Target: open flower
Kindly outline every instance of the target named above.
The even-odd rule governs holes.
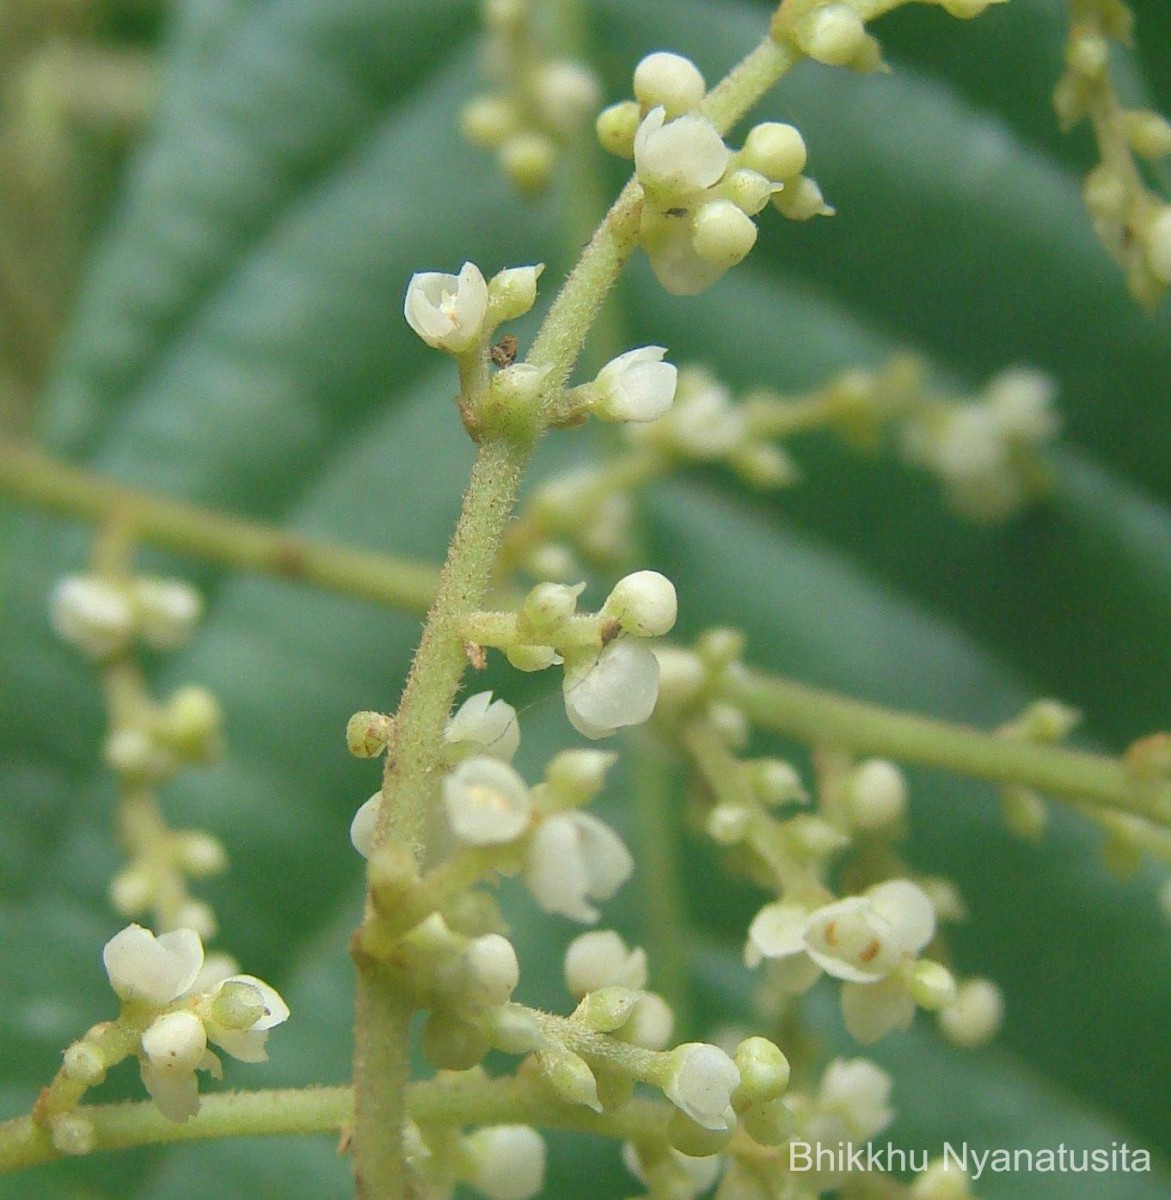
[[[570,722],[584,736],[594,739],[609,736],[621,727],[643,723],[652,715],[657,698],[659,666],[654,654],[635,640],[623,639],[609,643],[595,660],[566,670],[563,689],[566,712]]]
[[[548,912],[558,913],[584,923],[596,921],[600,914],[588,901],[609,899],[633,872],[633,859],[625,845],[609,826],[589,813],[569,811],[551,815],[543,820],[534,835],[529,849],[525,875],[527,885],[540,906]]]
[[[707,118],[691,112],[667,122],[665,109],[659,105],[650,111],[640,125],[634,141],[634,157],[636,172],[643,186],[658,202],[668,204],[685,204],[719,181],[727,168],[731,153],[718,132]]]
[[[444,779],[443,800],[451,828],[460,841],[474,846],[512,842],[525,831],[531,821],[532,803],[528,787],[521,776],[508,764],[482,754],[463,761]]]
[[[519,746],[520,732],[516,711],[510,704],[500,699],[493,701],[491,691],[484,691],[469,697],[448,721],[444,734],[445,753],[449,760],[474,754],[486,755],[510,763]]]
[[[404,315],[411,328],[430,346],[454,353],[460,353],[474,347],[481,335],[488,309],[488,286],[478,267],[471,263],[465,263],[458,276],[435,272],[416,273],[412,278],[406,294]]]

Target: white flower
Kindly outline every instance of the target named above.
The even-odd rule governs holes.
[[[608,597],[601,611],[603,616],[617,618],[623,630],[641,637],[655,637],[664,635],[672,629],[677,619],[678,607],[676,591],[671,581],[659,572],[644,570],[627,575],[618,581]]]
[[[731,1127],[736,1119],[730,1108],[731,1096],[740,1083],[739,1071],[731,1058],[716,1046],[705,1043],[686,1043],[669,1052],[671,1063],[667,1079],[662,1088],[665,1096],[690,1118],[707,1129],[723,1131]]]
[[[726,266],[712,262],[700,255],[695,244],[693,218],[689,215],[668,214],[645,209],[640,229],[640,243],[647,254],[656,277],[665,290],[672,295],[695,295],[701,293],[717,281],[726,271]]]
[[[454,353],[466,351],[476,344],[481,334],[488,308],[488,286],[478,267],[471,263],[465,263],[458,276],[435,272],[416,273],[411,279],[406,295],[404,315],[411,328],[430,346]]]
[[[485,691],[469,697],[449,720],[445,728],[444,739],[450,749],[459,753],[475,753],[510,762],[519,748],[520,732],[515,709],[501,698],[493,701],[491,691]]]
[[[381,793],[377,792],[359,807],[351,823],[349,834],[352,845],[363,857],[369,859],[375,850],[375,835],[379,805],[381,800]]]
[[[641,948],[630,950],[618,933],[612,930],[586,932],[574,939],[567,948],[564,966],[568,990],[576,997],[580,998],[601,988],[615,985],[638,991],[647,985],[647,963],[645,951]]]
[[[618,835],[599,819],[579,810],[553,814],[543,820],[534,835],[529,849],[525,876],[527,885],[540,906],[548,912],[559,913],[584,924],[596,921],[600,914],[588,901],[609,899],[633,872],[633,859]]]
[[[906,783],[903,774],[895,764],[883,759],[871,759],[861,763],[850,775],[846,790],[852,820],[857,829],[876,830],[890,825],[902,817],[906,809]]]
[[[462,761],[443,781],[444,806],[453,832],[460,841],[474,846],[512,842],[525,831],[531,821],[532,805],[529,789],[519,774],[509,764],[481,755]]]
[[[935,913],[929,897],[918,887],[906,880],[891,880],[869,889],[865,895],[850,897],[819,909],[810,916],[804,934],[805,948],[810,957],[829,974],[846,981],[858,983],[873,983],[887,976],[906,958],[914,955],[930,941],[935,932]]]
[[[111,986],[123,1001],[141,1001],[157,1007],[168,1004],[184,993],[197,978],[203,963],[203,948],[199,935],[190,929],[179,929],[157,936],[141,926],[132,924],[115,935],[104,947],[103,960]]]
[[[915,1003],[904,979],[896,973],[872,983],[844,983],[841,992],[841,1007],[846,1028],[857,1041],[870,1045],[895,1029],[905,1029],[911,1025],[915,1012]]]
[[[940,1010],[938,1018],[941,1030],[949,1041],[964,1048],[983,1044],[996,1035],[1002,1022],[1004,1009],[1003,998],[999,989],[991,980],[975,978],[963,982],[959,985],[954,999]]]
[[[647,192],[664,204],[685,203],[718,182],[726,170],[731,154],[720,135],[708,119],[696,114],[687,114],[667,122],[665,109],[659,105],[650,111],[640,125],[634,141],[634,157],[637,176]]]
[[[205,1020],[208,1038],[232,1057],[244,1062],[259,1062],[268,1060],[266,1045],[269,1030],[288,1019],[291,1011],[278,992],[265,982],[251,975],[232,975],[218,984],[209,994],[209,1003]]]
[[[867,1059],[837,1059],[830,1063],[823,1074],[818,1094],[818,1105],[824,1112],[839,1116],[852,1140],[866,1141],[890,1124],[895,1115],[889,1104],[892,1082],[888,1074]]]
[[[90,576],[72,576],[60,580],[54,589],[50,601],[50,619],[53,629],[61,638],[95,659],[105,659],[122,650],[129,644],[134,632],[134,615],[129,599],[122,590],[98,578]]]
[[[491,1200],[529,1200],[541,1190],[544,1181],[545,1163],[545,1147],[542,1137],[528,1125],[500,1125],[481,1128],[463,1139],[462,1148],[468,1164],[467,1179],[472,1186]]]
[[[608,736],[621,727],[643,723],[651,716],[657,699],[658,661],[649,649],[633,640],[621,639],[610,643],[592,663],[566,671],[562,687],[568,720],[584,736],[594,739]]]
[[[195,1069],[207,1065],[208,1054],[206,1033],[203,1023],[192,1011],[184,1010],[166,1014],[156,1019],[142,1035],[141,1045],[146,1057],[140,1062],[140,1074],[146,1090],[165,1117],[176,1122],[183,1122],[198,1111],[199,1101]]]
[[[202,614],[203,603],[198,591],[183,580],[142,577],[134,580],[131,590],[139,634],[146,643],[160,650],[171,650],[183,645],[190,637]]]
[[[655,420],[669,410],[674,399],[678,368],[664,361],[665,347],[649,346],[628,351],[612,360],[598,373],[595,382],[596,395],[594,410],[598,416],[608,420],[645,422]]]

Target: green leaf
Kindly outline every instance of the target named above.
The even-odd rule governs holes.
[[[926,356],[942,383],[971,388],[1013,361],[1041,365],[1060,381],[1066,430],[1050,498],[1003,528],[973,529],[948,512],[930,482],[888,456],[869,460],[818,437],[794,446],[807,481],[777,497],[747,496],[723,474],[694,474],[653,490],[641,565],[667,570],[678,586],[684,634],[719,623],[745,629],[751,662],[883,703],[994,727],[1037,695],[1059,695],[1085,712],[1084,740],[1114,752],[1164,722],[1171,651],[1171,480],[1166,469],[1171,320],[1136,311],[1079,205],[1086,139],[1062,140],[1046,104],[1063,51],[1064,5],[1012,3],[965,24],[917,6],[880,23],[893,74],[866,78],[804,65],[765,102],[758,116],[797,122],[836,218],[798,226],[766,211],[754,256],[699,299],[668,299],[636,260],[614,315],[625,346],[669,345],[673,359],[705,361],[733,385],[799,389],[908,347]],[[162,106],[93,255],[46,402],[45,440],[64,455],[127,482],[346,543],[439,560],[472,458],[454,409],[455,371],[412,338],[399,313],[412,271],[547,261],[545,302],[577,252],[562,224],[571,176],[553,198],[526,206],[453,129],[460,104],[477,88],[473,5],[452,0],[202,0],[177,7],[165,38]],[[1101,866],[1098,840],[1077,817],[1057,812],[1041,846],[1017,843],[1003,830],[991,790],[931,772],[913,772],[911,862],[959,882],[974,918],[953,935],[958,968],[1002,983],[1009,1017],[997,1049],[961,1055],[938,1042],[927,1018],[874,1053],[895,1073],[903,1145],[1143,1145],[1162,1158],[1152,1176],[985,1176],[981,1197],[1153,1197],[1168,1191],[1171,947],[1154,899],[1159,870],[1119,882]],[[223,700],[231,748],[221,765],[184,776],[164,798],[172,824],[210,828],[230,849],[231,873],[206,885],[230,951],[289,998],[294,1018],[273,1034],[268,1065],[228,1065],[227,1087],[343,1082],[349,1075],[352,988],[346,942],[361,910],[361,871],[346,834],[353,811],[378,785],[378,768],[348,758],[341,732],[355,708],[393,709],[419,629],[418,617],[148,554],[153,565],[195,578],[208,593],[208,620],[191,647],[151,666],[160,691],[200,681]],[[105,898],[117,862],[112,786],[100,767],[103,715],[97,678],[48,632],[44,603],[55,578],[84,564],[91,536],[47,516],[6,511],[0,661],[0,791],[6,802],[0,846],[0,1118],[27,1111],[70,1040],[114,1010],[99,951],[121,924]],[[341,1197],[350,1193],[348,1161],[324,1138],[226,1142],[95,1158],[0,1180],[0,1197]],[[610,98],[627,95],[631,67],[645,51],[669,46],[694,55],[712,81],[762,36],[770,6],[733,0],[606,0],[588,7]],[[739,945],[761,895],[724,872],[717,854],[680,829],[697,1015],[705,1025],[747,1016]],[[572,926],[541,914],[512,882],[502,889],[531,1003],[566,1009],[560,963]],[[521,768],[534,780],[552,750],[571,741],[552,679],[520,677],[494,664],[485,682],[524,705]],[[630,1193],[613,1144],[558,1138],[545,1195],[572,1199]],[[1135,85],[1165,92],[1171,58],[1164,5],[1140,4]],[[551,436],[537,469],[551,475],[598,451],[578,432]],[[638,878],[605,911],[632,941],[647,936]],[[828,1052],[851,1053],[828,993],[810,1011]],[[635,841],[625,763],[601,810]],[[140,1097],[135,1069],[123,1065],[99,1095]]]

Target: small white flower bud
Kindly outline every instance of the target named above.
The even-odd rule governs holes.
[[[991,1040],[999,1030],[1003,1017],[1003,1001],[999,988],[987,979],[970,979],[959,984],[954,1001],[939,1011],[938,1019],[941,1030],[947,1039],[958,1046],[974,1047]]]
[[[94,1086],[104,1080],[107,1068],[105,1060],[100,1050],[96,1045],[83,1040],[74,1043],[67,1048],[63,1056],[63,1069],[67,1077],[87,1087]]]
[[[621,639],[610,643],[592,663],[565,673],[563,693],[568,718],[573,727],[589,739],[607,737],[621,727],[645,723],[653,713],[657,697],[658,663],[652,652],[633,639]]]
[[[381,792],[373,795],[358,808],[351,822],[349,834],[352,845],[362,857],[369,859],[375,850],[375,834],[379,806],[381,799]]]
[[[699,697],[704,685],[705,675],[703,662],[694,653],[673,647],[657,646],[652,648],[659,665],[659,701],[667,707],[687,705]]]
[[[800,481],[801,472],[794,460],[781,445],[762,442],[751,442],[736,449],[729,457],[729,465],[752,487],[763,490],[769,490],[794,484]]]
[[[515,709],[501,698],[493,701],[491,691],[486,691],[470,696],[449,720],[444,731],[445,753],[448,758],[478,754],[508,762],[514,757],[519,746],[520,730]]]
[[[158,744],[148,731],[138,728],[129,727],[117,730],[108,737],[103,748],[103,759],[110,768],[121,776],[138,780],[161,781],[174,772],[178,766],[174,755]]]
[[[481,337],[488,310],[488,286],[480,270],[473,263],[465,263],[458,276],[434,272],[416,273],[408,286],[404,307],[404,316],[415,333],[430,346],[453,353],[461,353],[474,347]]]
[[[185,903],[181,904],[171,917],[170,924],[196,932],[202,940],[212,940],[218,927],[214,912],[210,905],[203,901],[188,899]]]
[[[574,996],[580,998],[598,989],[614,985],[635,990],[643,990],[647,981],[647,964],[645,951],[640,948],[630,950],[619,934],[611,930],[587,932],[574,939],[567,949],[565,957],[565,976],[568,989]]]
[[[795,220],[807,220],[817,216],[833,216],[835,210],[825,202],[821,189],[815,181],[807,176],[801,175],[786,182],[783,190],[773,196],[773,204],[785,217]]]
[[[462,1139],[462,1148],[467,1166],[467,1182],[490,1200],[529,1200],[540,1192],[544,1182],[545,1162],[545,1145],[540,1135],[531,1127],[524,1125],[501,1125],[482,1128]]]
[[[566,1103],[585,1106],[596,1112],[602,1112],[602,1106],[598,1098],[596,1078],[586,1061],[576,1054],[560,1046],[553,1046],[538,1052],[537,1061],[543,1075],[556,1094]]]
[[[492,1005],[503,1005],[509,1000],[519,981],[519,965],[515,950],[508,939],[498,934],[488,934],[472,940],[465,949],[462,957],[465,968],[479,998]]]
[[[576,560],[571,550],[562,544],[551,542],[545,542],[532,548],[524,558],[521,564],[522,569],[535,578],[567,583],[570,579],[580,574]]]
[[[191,636],[202,614],[203,602],[197,590],[186,582],[174,579],[138,578],[131,583],[131,601],[134,608],[138,633],[144,642],[160,650],[172,650],[184,644]]]
[[[505,649],[506,658],[512,667],[525,672],[534,672],[546,669],[558,661],[558,656],[553,646],[531,645],[514,645]]]
[[[714,671],[719,671],[740,660],[744,654],[745,643],[743,634],[734,629],[718,627],[706,630],[696,642],[696,650],[701,659]]]
[[[693,242],[696,252],[706,261],[725,269],[735,265],[743,260],[754,246],[757,236],[757,227],[749,216],[729,200],[715,199],[701,205],[693,217]]]
[[[134,618],[131,603],[122,590],[100,579],[90,576],[71,576],[58,581],[50,600],[50,618],[53,629],[61,638],[92,658],[99,660],[107,658],[126,648],[134,634]]]
[[[560,134],[567,136],[576,132],[599,107],[602,97],[602,89],[597,77],[592,70],[578,62],[567,60],[555,60],[542,65],[538,70],[533,84],[537,107],[543,120]]]
[[[596,120],[596,131],[600,143],[606,151],[624,159],[632,159],[634,151],[634,142],[641,120],[640,106],[634,101],[623,101],[603,109]]]
[[[705,1043],[685,1043],[669,1053],[669,1065],[662,1084],[663,1094],[687,1116],[706,1129],[720,1131],[729,1130],[735,1119],[731,1111],[731,1095],[740,1084],[740,1073],[731,1058],[716,1046]]]
[[[777,188],[770,179],[760,172],[749,168],[741,167],[730,174],[721,186],[724,195],[740,210],[749,217],[756,215],[766,207]]]
[[[633,79],[634,94],[646,110],[662,105],[669,119],[694,110],[703,99],[706,89],[705,79],[693,61],[681,55],[668,52],[655,52],[644,57],[636,67]]]
[[[259,988],[242,978],[225,980],[218,989],[210,1008],[210,1016],[216,1025],[228,1030],[250,1030],[266,1016],[265,996]]]
[[[537,295],[537,281],[544,270],[544,263],[531,266],[509,268],[498,272],[488,283],[488,319],[492,326],[518,318],[532,309]]]
[[[800,774],[792,764],[784,760],[772,758],[757,759],[748,764],[748,777],[754,793],[761,802],[770,807],[793,802],[807,802],[808,795],[801,781]]]
[[[831,4],[819,8],[802,21],[797,32],[800,45],[811,58],[826,65],[835,66],[850,66],[863,51],[868,39],[863,20],[853,8],[846,4]]]
[[[859,765],[850,776],[846,786],[846,794],[853,824],[861,830],[876,830],[890,826],[905,815],[907,798],[905,778],[897,766],[887,760],[871,759]]]
[[[1144,238],[1147,264],[1151,272],[1160,283],[1171,286],[1171,206],[1165,206],[1158,214],[1146,229]]]
[[[154,900],[156,889],[154,881],[143,871],[135,867],[130,867],[116,874],[110,883],[109,890],[110,901],[115,910],[124,916],[131,917],[146,911]]]
[[[1066,49],[1066,60],[1070,68],[1089,79],[1097,78],[1105,71],[1108,64],[1109,46],[1106,38],[1095,32],[1084,30],[1071,38]]]
[[[496,149],[517,129],[519,118],[516,108],[510,99],[502,95],[480,95],[468,102],[461,111],[459,121],[461,133],[469,143],[483,149]]]
[[[1171,154],[1171,121],[1154,111],[1148,110],[1137,110],[1123,113],[1122,126],[1127,140],[1136,153],[1145,158],[1155,160]]]
[[[931,1162],[923,1172],[916,1177],[910,1185],[909,1194],[910,1200],[967,1200],[971,1195],[968,1176],[957,1163],[946,1157]]]
[[[949,970],[940,963],[929,960],[922,960],[916,963],[908,984],[910,994],[917,1005],[927,1011],[938,1011],[954,1001],[957,995],[957,986],[955,978]]]
[[[376,712],[363,710],[353,714],[347,723],[346,732],[347,747],[352,755],[359,758],[369,758],[381,754],[387,747],[393,728],[393,719],[387,715]]]
[[[641,997],[641,992],[618,986],[607,986],[588,993],[581,1001],[571,1018],[598,1033],[613,1033],[626,1024]]]
[[[741,747],[747,743],[750,732],[750,722],[742,709],[728,701],[711,701],[707,707],[707,719],[716,731],[732,746]]]
[[[629,1019],[619,1032],[620,1040],[651,1050],[662,1050],[669,1046],[674,1029],[674,1015],[669,1003],[655,992],[645,993],[636,1005]]]
[[[571,586],[559,583],[546,582],[538,584],[530,591],[521,608],[521,620],[527,636],[540,637],[553,637],[561,631],[576,611],[577,599],[585,588],[584,583]]]
[[[203,878],[223,872],[227,868],[228,860],[226,850],[220,841],[208,833],[201,831],[187,831],[177,835],[175,839],[179,862],[188,875],[198,878]]]
[[[824,1111],[841,1117],[852,1140],[866,1141],[890,1124],[895,1114],[888,1104],[893,1081],[887,1073],[866,1059],[836,1059],[824,1070],[818,1093],[818,1105]]]
[[[646,422],[655,420],[669,410],[674,399],[678,369],[672,364],[664,362],[665,348],[652,346],[628,351],[609,362],[599,373],[594,383],[592,409],[598,417],[604,420]]]
[[[1048,824],[1049,816],[1044,797],[1031,789],[1016,786],[1003,788],[1000,795],[1000,807],[1006,824],[1012,833],[1026,840],[1035,841],[1042,836]]]
[[[807,148],[801,133],[793,125],[777,122],[766,122],[754,126],[748,133],[739,157],[743,165],[758,172],[772,181],[781,182],[795,178],[803,171],[807,161]]]
[[[734,1108],[741,1109],[745,1106],[775,1099],[783,1094],[788,1086],[791,1072],[789,1061],[782,1051],[772,1042],[764,1037],[754,1036],[741,1041],[735,1052],[734,1061],[740,1076],[740,1083],[735,1091],[733,1099]]]
[[[195,685],[179,688],[168,700],[158,725],[158,737],[186,762],[202,763],[215,758],[219,750],[223,720],[221,708],[215,696],[206,688]]]
[[[707,816],[706,827],[708,834],[718,845],[733,845],[743,840],[751,824],[753,815],[750,808],[737,804],[725,803],[716,805]]]
[[[541,193],[548,185],[556,165],[557,157],[557,146],[550,136],[535,130],[515,134],[506,139],[499,151],[500,164],[505,172],[522,193],[532,196]]]
[[[617,753],[588,749],[572,749],[557,753],[546,766],[545,781],[558,807],[573,807],[585,804],[602,790],[607,773],[617,760]]]
[[[527,1054],[544,1046],[546,1040],[536,1016],[531,1010],[516,1004],[507,1004],[490,1012],[487,1017],[493,1045],[509,1054]]]
[[[528,828],[532,814],[532,803],[528,787],[518,773],[506,763],[483,755],[464,760],[443,780],[443,800],[451,828],[460,841],[474,846],[512,842]]]
[[[50,1138],[55,1149],[64,1155],[77,1156],[91,1153],[96,1145],[96,1131],[92,1121],[84,1112],[72,1111],[57,1114],[50,1118],[49,1123]]]
[[[660,106],[651,110],[639,126],[634,145],[635,166],[640,181],[649,194],[665,204],[685,203],[717,182],[723,175],[730,157],[730,152],[711,122],[699,115],[688,114],[667,122],[664,108]]]
[[[642,570],[628,575],[619,580],[603,605],[601,615],[617,620],[625,631],[641,637],[657,637],[668,633],[676,622],[678,610],[676,591],[670,580],[660,573],[649,570]]]
[[[530,410],[534,406],[549,375],[550,368],[521,362],[502,368],[492,375],[485,407],[504,414]]]
[[[192,1071],[198,1066],[207,1048],[207,1038],[203,1022],[190,1010],[182,1010],[161,1015],[142,1034],[141,1045],[155,1069],[170,1074],[181,1074]]]

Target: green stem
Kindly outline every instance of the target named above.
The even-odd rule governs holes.
[[[151,1101],[83,1106],[77,1109],[93,1123],[96,1153],[144,1146],[245,1136],[328,1134],[344,1131],[353,1118],[353,1093],[350,1087],[316,1087],[312,1088],[229,1093],[202,1097],[199,1114],[182,1124],[167,1120]],[[664,1102],[636,1099],[617,1111],[601,1114],[559,1102],[539,1079],[488,1078],[472,1072],[414,1083],[406,1090],[411,1118],[424,1124],[454,1126],[523,1123],[540,1127],[566,1129],[624,1139],[663,1137],[672,1110]],[[47,1131],[26,1115],[0,1124],[0,1175],[67,1157],[55,1148]]]
[[[467,662],[460,625],[467,613],[481,606],[531,447],[493,439],[481,443],[436,594],[396,715],[392,745],[386,760],[376,840],[377,844],[391,838],[421,854],[426,817],[438,784],[442,734]],[[405,1089],[409,1077],[408,1038],[412,1007],[408,990],[393,969],[370,958],[354,945],[357,980],[354,1069],[355,1101],[355,1177],[362,1200],[399,1199],[408,1193],[408,1181],[401,1134],[405,1119]]]
[[[1136,813],[1160,824],[1171,824],[1171,786],[1165,781],[1141,782],[1118,759],[1057,746],[1028,743],[916,715],[900,713],[749,669],[728,674],[721,690],[724,697],[741,706],[754,723],[812,744],[826,744],[861,754],[879,754],[910,763],[939,767],[994,783],[1024,785],[1055,796]]]
[[[54,459],[30,447],[0,439],[0,494],[36,507],[98,525],[121,519],[131,524],[136,540],[167,550],[281,578],[309,583],[384,605],[414,612],[425,612],[435,592],[436,572],[433,566],[313,541],[267,526],[130,488]]]
[[[646,735],[639,737],[635,759],[635,800],[634,809],[639,866],[638,878],[644,900],[643,923],[648,944],[652,947],[652,985],[669,1003],[676,1016],[676,1032],[685,1037],[695,1032],[691,981],[688,963],[686,888],[683,883],[677,835],[683,821],[675,806],[671,760],[662,747]]]

